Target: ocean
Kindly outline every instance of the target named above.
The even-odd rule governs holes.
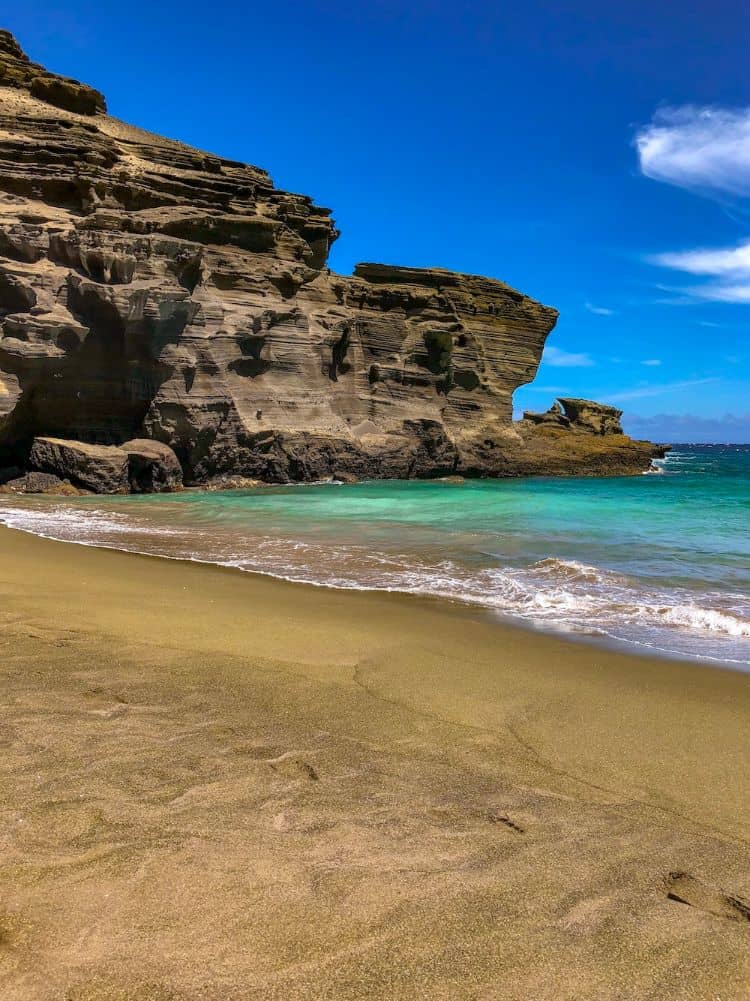
[[[508,621],[639,652],[702,660],[750,671],[750,445],[679,445],[659,464],[660,472],[636,477],[465,481],[374,481],[348,485],[331,483],[222,492],[186,491],[180,494],[71,498],[0,496],[0,523],[60,540],[214,563],[321,586],[408,592],[473,604]]]

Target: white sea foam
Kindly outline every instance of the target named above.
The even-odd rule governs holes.
[[[0,523],[53,539],[223,565],[287,580],[335,588],[394,591],[445,598],[482,606],[539,626],[584,636],[603,636],[665,653],[688,655],[746,665],[750,664],[750,596],[739,593],[704,592],[698,597],[683,588],[657,587],[606,568],[552,556],[524,565],[471,566],[458,557],[432,560],[419,550],[381,551],[353,542],[316,541],[272,535],[244,535],[233,526],[219,530],[210,518],[180,525],[170,518],[168,509],[142,509],[134,504],[124,512],[86,503],[9,501],[0,503]]]
[[[685,604],[668,607],[650,608],[650,613],[671,625],[682,626],[693,629],[706,630],[710,632],[722,633],[734,637],[750,637],[750,622],[737,615],[713,609],[702,608],[694,604]]]
[[[615,575],[608,573],[597,567],[592,566],[573,560],[566,560],[553,557],[549,557],[540,561],[533,565],[535,571],[566,579],[594,582],[602,582],[606,579],[614,579]]]
[[[75,508],[61,504],[43,508],[0,506],[0,522],[6,526],[61,541],[99,541],[102,536],[132,535],[135,525],[132,517],[127,514],[100,510],[92,507]],[[156,536],[181,534],[181,530],[172,527],[159,525],[152,527],[151,531]]]

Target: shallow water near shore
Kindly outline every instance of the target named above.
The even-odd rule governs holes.
[[[750,446],[679,446],[661,464],[661,474],[607,479],[543,479],[448,482],[371,482],[352,485],[322,484],[217,493],[190,491],[173,495],[65,499],[40,497],[0,498],[0,522],[55,539],[216,563],[306,583],[342,588],[391,590],[431,595],[479,605],[532,626],[648,652],[713,661],[750,670]]]

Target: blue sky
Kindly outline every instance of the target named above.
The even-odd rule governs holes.
[[[583,395],[621,405],[630,431],[665,440],[750,440],[750,76],[747,71],[750,19],[741,0],[688,3],[665,1],[477,3],[375,0],[366,3],[304,2],[131,2],[127,7],[75,0],[63,4],[28,0],[7,6],[0,23],[15,33],[32,58],[103,89],[112,114],[204,148],[266,167],[280,186],[307,193],[332,208],[343,234],[330,257],[333,268],[348,273],[357,260],[440,266],[495,276],[561,310],[536,382],[517,393],[517,407],[545,408],[556,394]]]

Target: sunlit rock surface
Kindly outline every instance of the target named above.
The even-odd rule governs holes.
[[[330,212],[306,196],[276,190],[266,171],[205,153],[108,118],[101,93],[31,64],[11,35],[0,32],[0,467],[27,466],[33,438],[43,436],[109,445],[150,438],[174,449],[189,484],[230,476],[281,482],[329,477],[412,477],[645,470],[655,449],[622,436],[618,421],[599,420],[591,403],[573,415],[570,408],[585,401],[564,401],[570,420],[512,422],[512,393],[534,377],[557,313],[498,281],[441,270],[359,264],[350,278],[325,267],[329,248],[338,235]]]

